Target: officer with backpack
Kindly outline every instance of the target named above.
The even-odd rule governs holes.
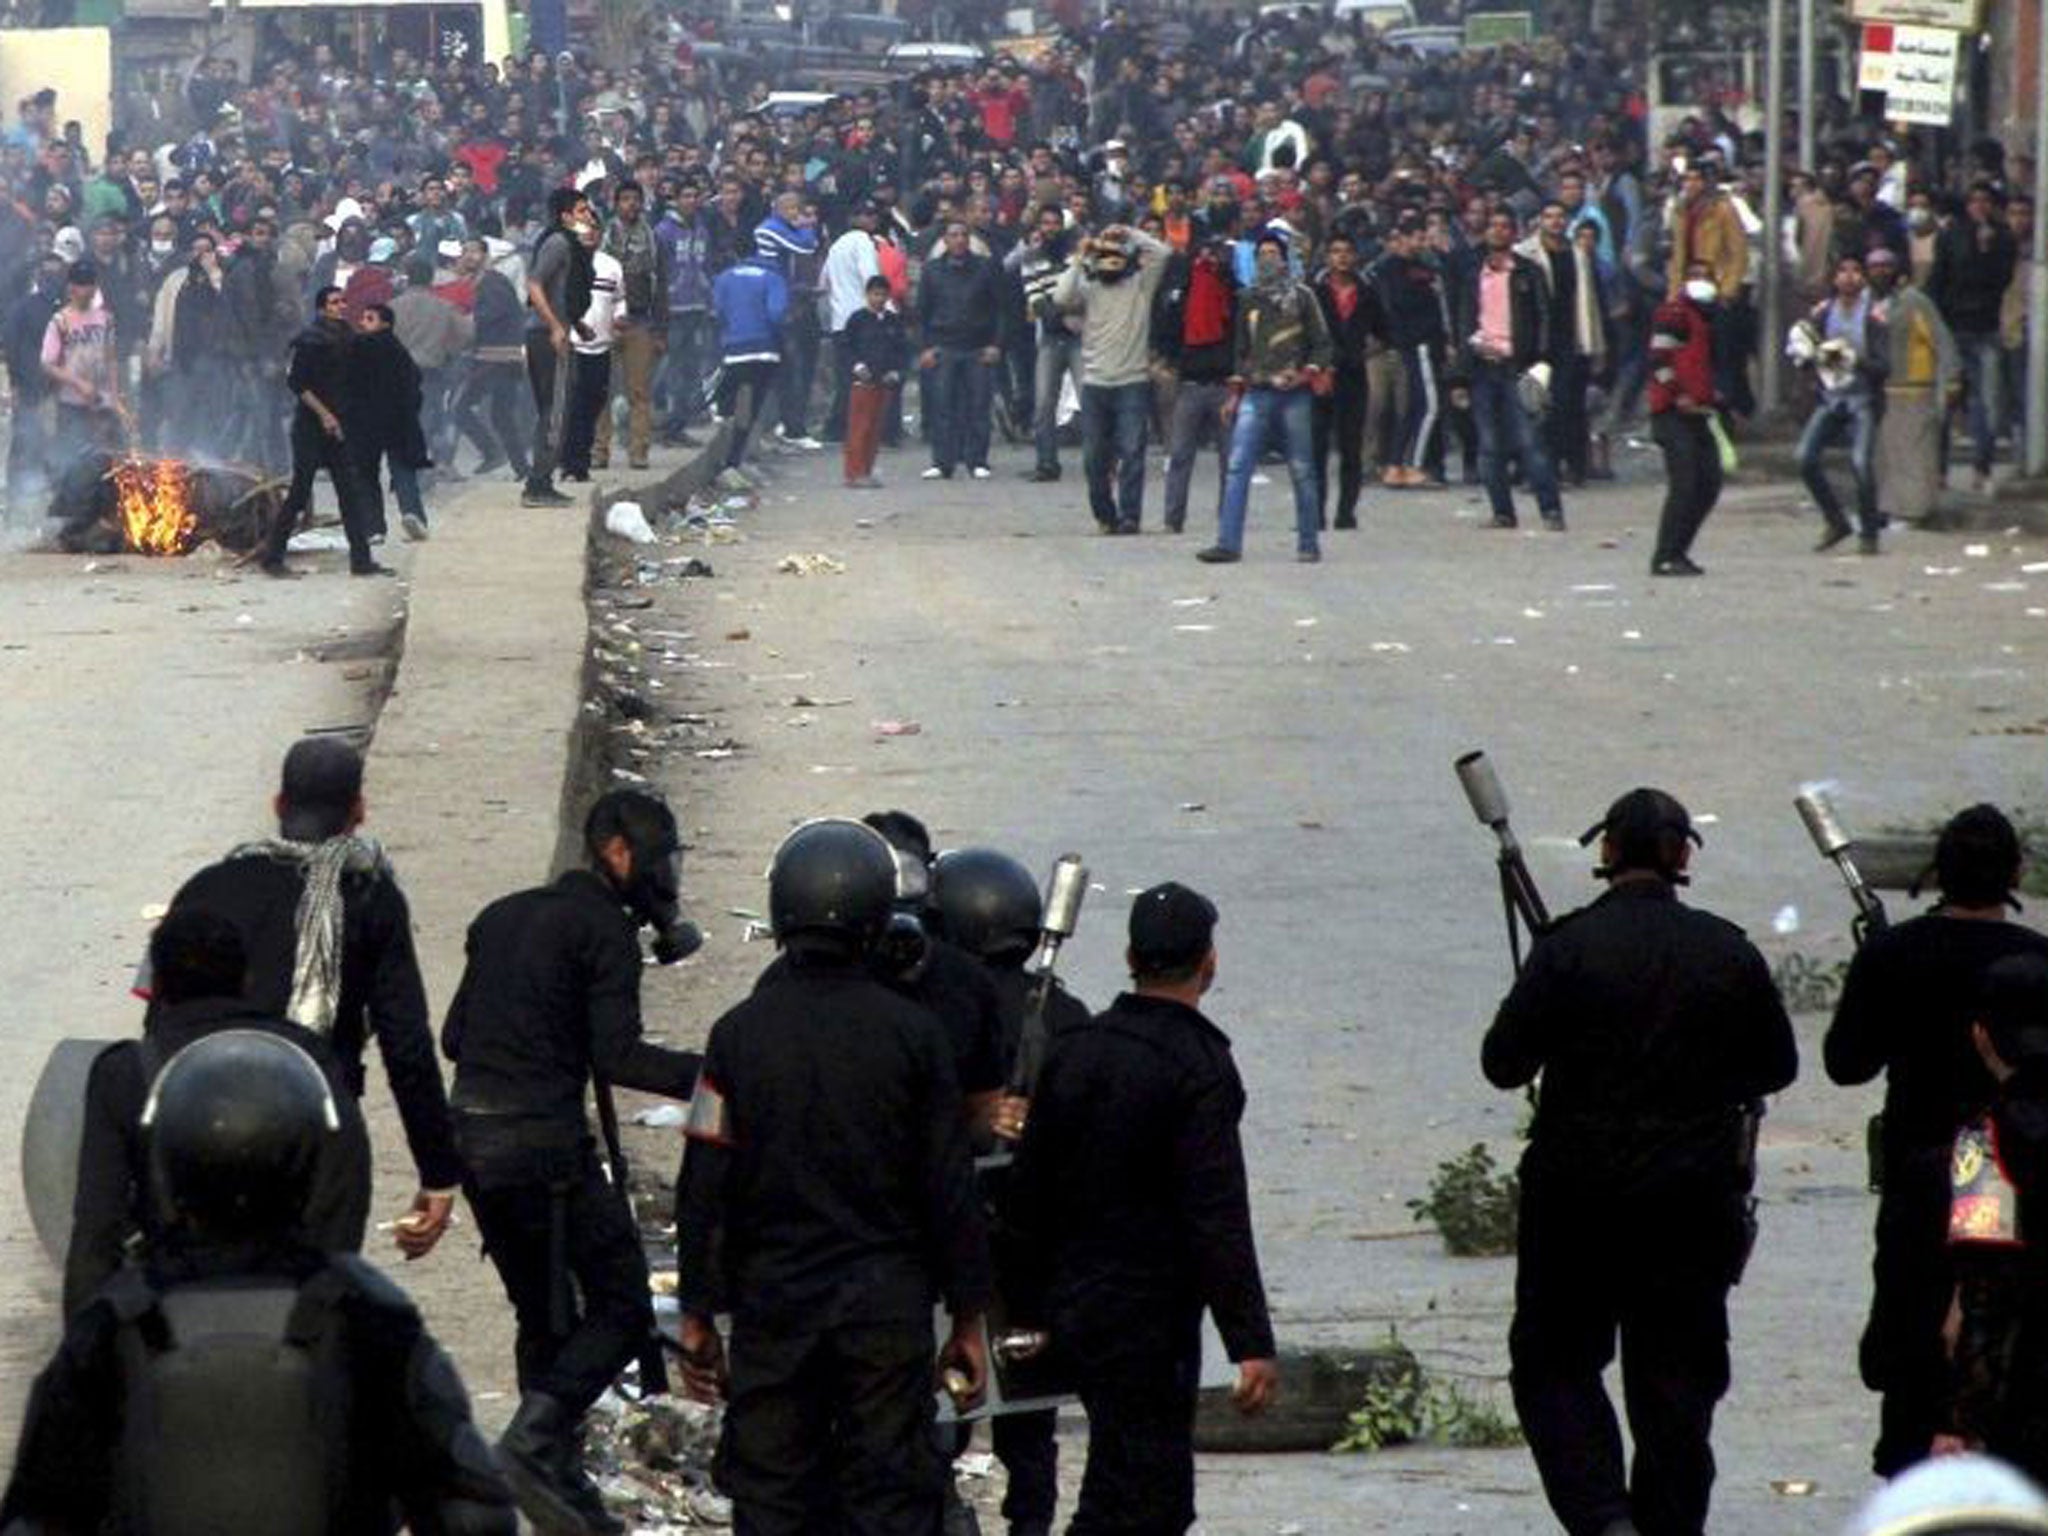
[[[153,1082],[142,1118],[152,1177],[165,1198],[168,1232],[143,1266],[124,1270],[72,1319],[61,1347],[35,1383],[0,1518],[0,1530],[120,1531],[155,1536],[250,1528],[338,1536],[389,1532],[396,1510],[412,1530],[446,1536],[511,1536],[517,1527],[509,1493],[472,1421],[461,1379],[404,1294],[360,1259],[323,1254],[296,1236],[297,1215],[311,1194],[324,1151],[342,1125],[342,1097],[302,1047],[272,1031],[232,1028],[206,1035],[172,1057]]]

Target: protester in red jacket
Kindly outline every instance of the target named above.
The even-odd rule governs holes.
[[[1689,548],[1722,491],[1722,468],[1716,418],[1717,407],[1710,307],[1716,300],[1716,288],[1706,263],[1693,263],[1680,292],[1654,311],[1650,347],[1652,371],[1648,391],[1653,437],[1663,454],[1668,485],[1650,572],[1658,576],[1698,576],[1705,572],[1689,558]]]

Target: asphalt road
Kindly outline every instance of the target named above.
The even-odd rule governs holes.
[[[1687,800],[1707,833],[1692,898],[1746,925],[1773,956],[1843,957],[1848,905],[1789,810],[1801,783],[1829,778],[1851,826],[1927,824],[1974,798],[2038,806],[2048,588],[2048,546],[2011,536],[1896,533],[1884,557],[1819,559],[1784,490],[1736,491],[1697,547],[1707,579],[1658,583],[1644,574],[1657,492],[1640,480],[1569,498],[1571,533],[1493,533],[1466,494],[1369,493],[1361,532],[1329,536],[1324,565],[1293,564],[1283,485],[1258,490],[1246,563],[1218,570],[1192,561],[1204,531],[1112,541],[1093,536],[1077,480],[1026,488],[1005,455],[995,482],[922,483],[899,453],[883,493],[845,493],[829,455],[789,458],[734,542],[702,548],[718,575],[659,588],[656,608],[598,613],[637,632],[668,710],[702,717],[661,773],[691,829],[686,891],[712,942],[680,971],[649,976],[650,1024],[686,1044],[745,989],[767,955],[742,937],[775,841],[803,816],[903,805],[930,820],[943,844],[995,843],[1038,867],[1078,849],[1098,882],[1066,966],[1079,994],[1098,1003],[1115,991],[1127,894],[1168,876],[1202,887],[1222,905],[1222,974],[1210,1011],[1233,1034],[1252,1098],[1245,1127],[1263,1257],[1283,1338],[1371,1343],[1393,1328],[1436,1370],[1501,1403],[1509,1263],[1449,1260],[1406,1211],[1439,1161],[1481,1141],[1511,1157],[1522,1104],[1479,1080],[1476,1043],[1509,973],[1488,844],[1449,773],[1456,754],[1484,745],[1506,775],[1535,871],[1554,907],[1593,892],[1576,836],[1620,788],[1657,782]],[[11,1007],[0,1093],[11,1126],[51,1040],[133,1027],[124,990],[149,905],[203,860],[260,828],[278,753],[303,728],[362,717],[362,662],[298,660],[386,627],[397,591],[335,579],[276,589],[189,566],[87,571],[78,559],[0,558],[0,797],[11,833],[0,952]],[[1763,1244],[1735,1304],[1736,1387],[1722,1414],[1716,1531],[1741,1536],[1834,1530],[1861,1492],[1874,1408],[1853,1377],[1869,1243],[1859,1135],[1872,1098],[1816,1081],[1820,1017],[1799,1020],[1808,1070],[1765,1126]],[[1524,1454],[1425,1450],[1371,1457],[1205,1458],[1200,1494],[1207,1531],[1529,1532],[1548,1524]],[[0,1347],[15,1386],[0,1402],[2,1435],[49,1333],[53,1275],[30,1259],[8,1136]],[[454,1344],[472,1383],[503,1393],[502,1327],[480,1327]],[[823,553],[844,572],[789,575],[783,557]],[[470,1266],[433,1280],[483,1296]]]
[[[0,1394],[0,1454],[9,1460],[29,1381],[56,1336],[58,1272],[43,1260],[26,1216],[20,1177],[20,1131],[37,1075],[57,1040],[132,1034],[141,1015],[128,990],[155,914],[188,875],[239,842],[275,831],[269,807],[284,749],[305,731],[368,726],[404,593],[396,583],[349,581],[338,554],[306,558],[309,579],[283,584],[202,558],[169,561],[11,552],[0,555],[0,819],[5,828],[4,893],[0,893],[0,968],[8,1010],[0,1042]]]
[[[1026,488],[1001,456],[996,481],[918,482],[915,455],[885,458],[882,494],[840,490],[834,456],[785,457],[738,543],[709,548],[719,578],[687,584],[631,624],[667,632],[664,704],[706,717],[664,776],[696,830],[685,884],[703,912],[761,908],[768,851],[796,819],[902,805],[931,821],[941,845],[996,844],[1041,869],[1068,848],[1088,857],[1097,886],[1066,965],[1084,999],[1115,991],[1128,894],[1170,876],[1204,889],[1223,909],[1213,1015],[1232,1033],[1251,1096],[1245,1128],[1263,1258],[1283,1339],[1371,1343],[1395,1329],[1436,1370],[1503,1406],[1510,1262],[1449,1259],[1405,1209],[1441,1161],[1480,1141],[1512,1158],[1523,1105],[1478,1077],[1477,1042],[1509,974],[1489,845],[1451,777],[1452,758],[1483,745],[1504,773],[1539,882],[1556,908],[1594,893],[1577,835],[1622,788],[1659,783],[1689,802],[1707,836],[1690,898],[1744,924],[1772,956],[1844,957],[1848,904],[1790,810],[1802,783],[1829,779],[1850,826],[1928,824],[1975,798],[2039,804],[2040,663],[2048,621],[2048,549],[2018,537],[1897,532],[1880,558],[1813,556],[1816,522],[1784,488],[1736,489],[1696,547],[1706,579],[1654,581],[1645,574],[1659,491],[1639,457],[1628,482],[1569,497],[1570,533],[1494,532],[1468,493],[1368,493],[1360,532],[1327,535],[1322,566],[1295,565],[1283,482],[1257,491],[1245,564],[1219,570],[1191,559],[1208,529],[1116,541],[1094,536],[1072,460],[1061,485]],[[1854,1378],[1872,1206],[1861,1188],[1861,1127],[1873,1095],[1832,1090],[1818,1075],[1820,1016],[1799,1019],[1805,1070],[1764,1128],[1762,1246],[1734,1305],[1736,1386],[1721,1415],[1716,1532],[1832,1531],[1864,1492],[1874,1404]],[[1205,1458],[1200,1498],[1209,1531],[1526,1532],[1548,1521],[1525,1453],[1426,1450],[1363,1458]],[[727,917],[695,972],[654,1011],[691,1039],[765,958]],[[816,553],[844,563],[843,574],[789,574],[778,563]]]

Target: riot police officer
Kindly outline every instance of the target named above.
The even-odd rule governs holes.
[[[932,903],[941,937],[984,964],[994,982],[1001,1006],[1000,1057],[1009,1091],[996,1108],[994,1134],[1012,1142],[1021,1135],[1028,1115],[1030,1084],[1018,1080],[1018,1061],[1027,1029],[1045,1038],[1087,1023],[1090,1011],[1052,975],[1034,977],[1024,968],[1042,939],[1043,898],[1029,871],[1011,857],[993,849],[969,848],[942,853],[932,866]],[[1012,1536],[1048,1536],[1053,1524],[1057,1494],[1056,1410],[1048,1408],[1027,1413],[998,1415],[991,1424],[991,1443],[1008,1476],[1003,1511]],[[1004,1192],[1000,1170],[983,1175],[983,1190],[1000,1225]]]
[[[7,1530],[125,1531],[140,1536],[245,1528],[288,1510],[292,1530],[358,1536],[391,1530],[395,1505],[412,1530],[460,1536],[512,1536],[517,1524],[509,1493],[472,1421],[461,1380],[405,1295],[360,1259],[326,1255],[299,1242],[294,1232],[324,1150],[343,1122],[333,1086],[303,1049],[275,1031],[228,1028],[207,1035],[174,1054],[155,1079],[144,1115],[152,1172],[171,1215],[171,1228],[142,1267],[124,1270],[73,1318],[59,1352],[35,1383],[0,1522]]]
[[[132,1243],[160,1241],[170,1220],[148,1174],[147,1147],[140,1121],[150,1086],[164,1062],[197,1039],[225,1029],[261,1029],[289,1040],[313,1058],[333,1084],[340,1127],[323,1141],[319,1164],[298,1217],[297,1229],[312,1248],[343,1254],[361,1249],[370,1205],[371,1158],[363,1116],[325,1039],[288,1021],[255,1012],[242,996],[249,967],[240,934],[224,917],[189,905],[169,911],[150,938],[153,1020],[145,1037],[112,1044],[96,1058],[87,1085],[70,1243],[64,1269],[65,1316],[75,1316],[117,1271]]]
[[[1987,1107],[1995,1087],[1970,1039],[1982,977],[1995,962],[2013,955],[2048,955],[2048,937],[2006,919],[2022,865],[2019,839],[2010,821],[1995,807],[1983,803],[1955,814],[1937,839],[1934,871],[1941,898],[1933,909],[1872,937],[1853,958],[1823,1049],[1825,1070],[1834,1082],[1853,1086],[1885,1073],[1886,1091],[1879,1150],[1882,1166],[1870,1313],[1859,1351],[1864,1384],[1882,1394],[1881,1422],[1872,1462],[1879,1475],[1892,1476],[1929,1454],[1947,1388],[1950,1367],[1941,1335],[1954,1287],[1947,1237],[1949,1153],[1957,1131]]]
[[[1089,1422],[1089,1455],[1069,1536],[1122,1532],[1177,1536],[1194,1522],[1193,1424],[1200,1365],[1200,1319],[1206,1308],[1239,1372],[1235,1400],[1245,1414],[1262,1412],[1278,1389],[1273,1336],[1251,1225],[1239,1126],[1246,1099],[1225,1035],[1198,1008],[1217,973],[1214,905],[1192,889],[1170,882],[1141,893],[1131,908],[1127,957],[1134,987],[1095,1019],[1056,1037],[1041,1074],[1012,1177],[1013,1289],[1020,1323],[1048,1325],[1054,1348],[1074,1375]]]
[[[1482,1069],[1496,1088],[1519,1088],[1542,1076],[1541,1094],[1521,1172],[1516,1307],[1509,1340],[1513,1399],[1553,1510],[1571,1536],[1700,1536],[1715,1469],[1709,1442],[1713,1410],[1729,1384],[1726,1297],[1748,1255],[1756,1100],[1792,1082],[1798,1065],[1792,1028],[1762,957],[1735,926],[1677,900],[1698,837],[1682,804],[1663,791],[1642,787],[1621,796],[1581,842],[1599,841],[1603,896],[1560,919],[1539,938],[1483,1042]],[[1632,1479],[1624,1474],[1621,1436],[1601,1378],[1621,1338],[1624,1395],[1637,1454]]]
[[[689,1097],[699,1064],[697,1054],[656,1046],[641,1036],[639,927],[653,928],[657,959],[680,960],[702,941],[678,911],[681,847],[674,816],[658,795],[632,788],[603,794],[590,808],[583,833],[590,866],[490,904],[469,927],[466,970],[444,1027],[443,1048],[456,1065],[452,1097],[468,1202],[517,1316],[516,1348],[521,1402],[498,1447],[513,1487],[533,1523],[553,1532],[622,1530],[583,1471],[576,1435],[583,1415],[629,1361],[644,1353],[654,1329],[648,1271],[615,1146],[607,1171],[585,1118],[585,1095],[595,1086],[602,1120],[613,1084],[680,1099]]]
[[[886,840],[859,822],[826,819],[799,826],[775,854],[768,903],[781,958],[772,975],[713,1026],[692,1106],[677,1200],[681,1337],[691,1392],[727,1399],[720,1472],[739,1527],[762,1536],[796,1536],[842,1528],[884,1536],[929,1536],[938,1526],[945,1469],[934,1448],[933,1303],[943,1299],[954,1321],[941,1355],[959,1400],[978,1397],[987,1373],[980,1318],[991,1294],[986,1235],[971,1183],[968,1134],[942,1028],[930,1012],[877,980],[868,955],[887,923],[895,895],[895,864]],[[712,1319],[721,1312],[732,1316],[729,1366]]]

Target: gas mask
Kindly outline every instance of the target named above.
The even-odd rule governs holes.
[[[931,956],[931,938],[921,915],[929,895],[929,871],[918,857],[892,846],[897,873],[894,909],[871,951],[875,967],[887,977],[900,983],[914,983],[922,976]]]
[[[658,964],[671,965],[684,959],[702,947],[703,933],[680,914],[680,876],[682,848],[671,840],[659,846],[633,848],[632,872],[619,891],[628,906],[644,925],[653,930],[652,952]]]

